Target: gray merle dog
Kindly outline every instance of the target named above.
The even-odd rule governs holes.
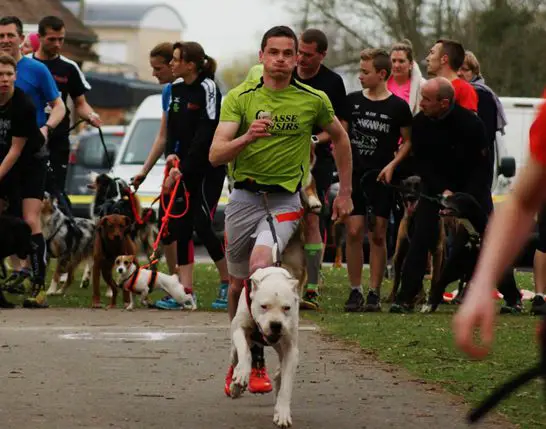
[[[72,282],[74,272],[83,261],[87,261],[87,265],[81,281],[80,287],[88,287],[90,280],[90,276],[93,263],[93,250],[95,238],[95,224],[92,220],[81,218],[70,219],[61,211],[56,200],[47,194],[42,202],[41,217],[41,223],[48,250],[48,257],[57,259],[56,269],[47,294],[52,295],[63,295]],[[60,285],[61,276],[66,273],[66,280]]]

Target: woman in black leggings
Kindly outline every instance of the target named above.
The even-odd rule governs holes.
[[[180,280],[188,292],[193,291],[193,266],[194,260],[193,233],[196,232],[219,270],[221,281],[219,299],[227,308],[227,291],[228,275],[222,242],[215,234],[212,227],[213,214],[222,190],[226,172],[224,167],[213,168],[208,161],[209,150],[219,119],[221,100],[221,94],[213,79],[216,68],[216,62],[205,54],[203,48],[196,42],[174,43],[171,65],[176,80],[171,84],[167,110],[161,125],[166,136],[165,141],[154,145],[141,173],[133,178],[133,184],[138,187],[163,152],[166,156],[171,178],[175,179],[182,175],[182,180],[189,194],[188,202],[181,182],[178,188],[172,212],[175,215],[186,212],[183,217],[169,220],[167,236],[163,238],[163,243],[167,245],[176,240],[178,272]],[[174,302],[167,302],[165,308],[172,308],[176,306]],[[163,209],[160,209],[160,222],[163,215]]]

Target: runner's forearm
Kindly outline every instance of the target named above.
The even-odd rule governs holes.
[[[209,161],[214,167],[226,164],[235,159],[238,154],[250,143],[246,134],[230,141],[223,140],[219,138],[214,138],[209,155]]]
[[[346,196],[350,196],[352,192],[352,156],[350,144],[347,134],[343,133],[342,137],[338,141],[333,141],[335,149],[334,152],[334,157],[339,177],[340,186],[339,195]]]

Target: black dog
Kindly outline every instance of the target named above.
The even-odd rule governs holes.
[[[442,204],[444,209],[442,214],[455,217],[457,221],[454,240],[451,252],[445,264],[439,279],[431,284],[431,291],[427,306],[423,306],[423,312],[434,312],[443,301],[443,295],[448,285],[458,280],[460,282],[459,293],[463,293],[462,287],[469,281],[476,265],[484,232],[489,218],[486,213],[474,197],[465,193],[456,193],[443,199]]]
[[[7,274],[3,259],[14,254],[21,259],[24,259],[31,254],[31,228],[26,222],[21,219],[15,217],[2,215],[0,218],[0,264],[5,275]],[[8,302],[0,289],[0,308],[12,308],[15,306]]]

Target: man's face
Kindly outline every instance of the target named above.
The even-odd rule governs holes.
[[[44,36],[40,36],[40,41],[41,47],[43,51],[48,57],[53,58],[59,55],[63,46],[66,32],[64,27],[60,31],[56,31],[50,28],[46,28],[46,33]]]
[[[360,60],[360,68],[359,79],[363,88],[369,89],[373,89],[377,88],[380,83],[384,81],[385,71],[377,72],[373,64],[373,60]]]
[[[272,79],[282,79],[290,76],[293,70],[296,66],[297,60],[295,41],[291,38],[287,37],[272,37],[267,40],[267,43],[263,51],[260,51],[259,58],[264,67],[264,74],[267,73]]]
[[[24,42],[24,37],[17,32],[17,28],[15,24],[9,24],[0,26],[0,52],[10,55],[17,58],[20,45]]]
[[[304,71],[309,73],[316,72],[319,68],[326,55],[326,52],[320,53],[317,50],[317,42],[305,43],[300,39],[298,46],[298,58],[297,56],[298,67]]]
[[[164,58],[159,56],[150,57],[150,65],[153,71],[153,76],[157,79],[160,84],[164,84],[172,82],[173,78],[173,73],[170,64],[166,62]]]
[[[443,57],[444,57],[443,53],[442,44],[437,42],[431,49],[426,59],[427,63],[427,73],[431,75],[437,75],[444,61]]]
[[[12,92],[14,89],[16,74],[15,70],[13,66],[9,64],[0,64],[0,94],[4,94]]]
[[[449,107],[449,101],[446,99],[440,100],[438,96],[438,85],[425,84],[421,91],[422,98],[420,103],[420,107],[422,111],[426,116],[433,117],[438,117],[445,113]]]

